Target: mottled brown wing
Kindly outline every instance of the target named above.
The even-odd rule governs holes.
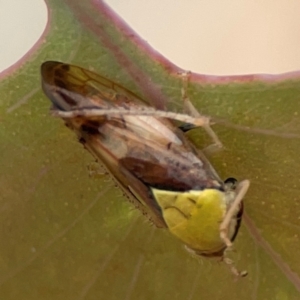
[[[150,187],[179,191],[193,189],[200,189],[212,187],[222,189],[223,185],[205,157],[199,152],[186,139],[183,133],[179,130],[168,120],[151,116],[128,116],[108,117],[103,116],[91,120],[87,116],[65,119],[66,124],[75,131],[79,139],[90,152],[104,165],[117,181],[119,185],[139,209],[149,216],[152,221],[159,227],[166,226],[158,206],[151,192]],[[43,89],[54,105],[54,109],[67,111],[83,108],[100,109],[114,107],[138,107],[147,105],[140,98],[121,86],[101,76],[82,68],[57,62],[45,62],[41,69]]]

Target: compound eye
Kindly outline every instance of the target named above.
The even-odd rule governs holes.
[[[227,189],[234,190],[235,190],[237,186],[237,181],[238,183],[237,179],[233,178],[234,177],[231,177],[227,178],[224,182],[224,183]]]

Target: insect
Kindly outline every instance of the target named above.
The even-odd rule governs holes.
[[[244,276],[245,272],[239,272],[225,255],[226,251],[231,248],[240,226],[243,209],[242,200],[249,187],[249,181],[245,180],[238,183],[232,179],[223,182],[204,155],[187,138],[184,132],[187,128],[202,127],[209,128],[209,118],[200,115],[194,116],[158,110],[152,107],[135,94],[113,81],[80,67],[58,62],[48,61],[41,65],[42,88],[53,104],[52,114],[63,119],[66,125],[75,132],[79,140],[90,153],[105,166],[132,203],[159,228],[166,228],[184,243],[188,249],[197,255],[212,257],[221,257],[230,267],[233,273],[239,276]],[[183,126],[178,127],[173,124],[174,119],[183,122]],[[193,125],[185,126],[186,122]]]

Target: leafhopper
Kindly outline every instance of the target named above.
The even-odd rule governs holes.
[[[48,61],[41,65],[42,88],[53,104],[52,114],[63,119],[66,125],[75,132],[79,140],[84,146],[107,170],[115,179],[130,201],[159,228],[166,228],[184,243],[188,249],[197,255],[222,258],[236,275],[243,276],[245,272],[239,272],[225,255],[226,251],[231,248],[240,226],[243,210],[242,201],[249,186],[249,181],[245,180],[238,183],[234,180],[222,181],[203,153],[196,148],[187,138],[184,131],[190,128],[202,126],[209,132],[213,131],[209,128],[209,118],[197,114],[189,115],[158,110],[150,106],[144,100],[120,85],[102,76],[80,67],[58,62]],[[174,120],[181,121],[183,125],[179,127],[174,125]],[[192,107],[190,101],[187,106]]]

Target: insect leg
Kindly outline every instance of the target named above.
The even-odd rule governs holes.
[[[187,91],[190,74],[192,72],[188,71],[181,74],[181,75],[183,79],[183,86],[181,90],[183,103],[184,107],[186,113],[190,114],[192,117],[197,118],[201,118],[202,116],[194,106],[190,100],[187,94]],[[222,148],[223,146],[217,135],[212,129],[209,124],[206,124],[202,126],[208,135],[212,138],[213,142],[213,146],[217,146],[218,148]]]
[[[230,269],[233,274],[238,277],[243,277],[247,276],[248,272],[246,271],[238,271],[238,270],[234,265],[234,263],[230,258],[224,257],[223,260],[225,263]]]
[[[239,183],[236,189],[236,196],[230,208],[227,212],[221,224],[220,225],[220,236],[222,240],[223,240],[227,247],[227,248],[231,248],[232,244],[232,243],[228,237],[228,227],[230,223],[231,220],[236,213],[236,212],[248,189],[250,184],[250,180],[243,180],[243,181]]]
[[[104,117],[109,119],[114,117],[119,118],[126,115],[147,116],[160,117],[172,119],[187,123],[195,124],[196,127],[202,127],[209,124],[209,117],[202,116],[199,118],[195,118],[189,115],[172,112],[157,110],[155,108],[142,106],[140,107],[131,109],[117,108],[110,108],[106,109],[96,108],[82,108],[74,110],[66,111],[62,111],[54,108],[50,113],[54,116],[69,119],[67,118],[83,117],[88,120],[93,121],[91,120],[98,121],[103,120],[103,116]]]

